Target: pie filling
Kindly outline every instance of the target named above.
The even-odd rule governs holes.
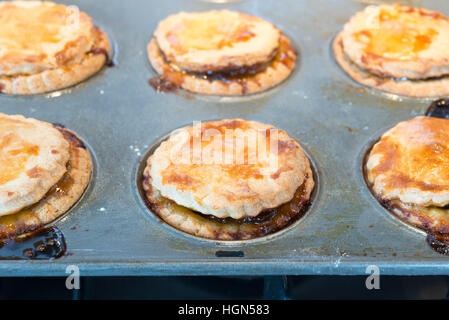
[[[159,192],[153,192],[149,176],[144,177],[143,183],[146,188],[146,202],[151,211],[162,217],[160,212],[165,209],[172,209],[183,215],[187,215],[196,222],[202,224],[207,224],[216,234],[217,239],[220,233],[225,233],[230,236],[235,240],[262,237],[273,233],[291,224],[303,216],[311,204],[310,193],[308,189],[308,179],[313,179],[306,174],[304,182],[296,191],[292,200],[273,209],[265,209],[258,215],[254,217],[246,217],[241,219],[225,218],[218,218],[212,215],[206,215],[179,205],[173,201],[160,195]]]
[[[182,69],[173,62],[168,59],[162,50],[158,47],[160,56],[164,59],[163,73],[158,77],[150,79],[150,84],[158,91],[170,91],[174,89],[181,88],[186,76],[191,76],[210,81],[220,81],[225,84],[229,85],[233,82],[241,83],[256,76],[264,71],[269,67],[275,67],[280,63],[291,69],[295,66],[296,58],[296,51],[289,40],[286,36],[281,36],[278,48],[274,51],[266,62],[257,63],[250,66],[238,67],[228,66],[228,68],[217,71],[198,72]]]
[[[19,222],[26,215],[32,214],[34,209],[43,203],[54,197],[61,197],[67,194],[68,190],[70,189],[74,182],[73,178],[70,176],[69,171],[71,167],[71,160],[69,160],[66,165],[67,171],[59,181],[52,187],[50,189],[44,197],[37,203],[27,207],[16,213],[10,215],[0,216],[0,239],[10,238],[21,234],[30,232],[40,227],[40,226],[33,224],[31,227]],[[64,135],[65,139],[69,142],[72,150],[76,148],[86,148],[83,142],[73,133],[59,125],[54,126]]]

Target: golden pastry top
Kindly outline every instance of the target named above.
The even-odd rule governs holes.
[[[368,159],[367,170],[368,178],[371,183],[375,183],[374,187],[389,199],[399,198],[405,202],[421,205],[445,205],[445,202],[449,202],[449,197],[442,195],[449,192],[449,120],[429,117],[418,117],[399,124],[384,135],[371,151]]]
[[[393,7],[381,7],[377,20],[377,27],[375,28],[357,31],[354,35],[357,39],[366,42],[365,52],[369,55],[381,57],[404,59],[408,59],[416,57],[418,53],[429,48],[435,36],[438,35],[438,31],[433,28],[427,23],[423,23],[423,17],[434,19],[447,19],[439,14],[430,16],[420,9],[397,5]]]
[[[31,74],[60,65],[65,64],[69,61],[90,50],[93,39],[93,26],[89,17],[75,7],[69,7],[51,2],[29,1],[15,1],[13,2],[0,2],[0,75]]]
[[[449,62],[446,51],[449,43],[449,18],[438,12],[417,8],[399,5],[389,5],[384,4],[377,6],[369,6],[357,13],[345,24],[344,29],[341,33],[342,45],[346,57],[363,70],[385,78],[391,78],[417,80],[443,76],[449,73]]]
[[[60,26],[68,23],[68,11],[66,7],[61,5],[29,7],[19,7],[11,3],[3,4],[0,14],[0,22],[2,26],[0,30],[0,37],[4,39],[9,39],[11,48],[26,49],[41,45],[44,43],[54,43],[61,40],[60,30]]]
[[[240,181],[245,181],[249,179],[263,179],[267,168],[272,169],[271,178],[278,179],[281,172],[277,169],[269,168],[275,164],[287,171],[284,164],[289,157],[296,157],[296,151],[301,147],[283,131],[270,127],[256,127],[250,122],[237,119],[235,120],[224,120],[217,122],[208,122],[201,124],[201,128],[188,130],[189,138],[184,140],[184,145],[178,149],[183,152],[177,155],[172,155],[175,161],[170,163],[161,174],[163,184],[174,184],[180,189],[188,189],[193,190],[200,185],[206,184],[217,175],[222,175],[231,180]],[[183,159],[177,158],[186,155],[190,158]]]
[[[12,214],[39,201],[56,182],[63,176],[67,169],[66,165],[70,157],[69,143],[59,131],[52,125],[48,123],[18,115],[8,115],[0,113],[0,216]]]
[[[206,14],[202,13],[182,21],[167,33],[166,37],[173,47],[180,53],[185,53],[192,49],[199,50],[210,50],[221,49],[224,47],[232,47],[239,42],[247,41],[256,35],[251,30],[249,22],[253,19],[250,15],[247,20],[239,19],[230,19],[230,17],[219,12],[214,11]]]
[[[159,146],[148,160],[146,171],[151,178],[151,185],[165,197],[181,205],[206,214],[210,214],[220,217],[231,217],[239,219],[245,216],[257,216],[264,208],[272,208],[291,200],[297,188],[303,184],[309,168],[309,163],[300,145],[283,131],[272,126],[254,121],[247,121],[239,119],[223,119],[223,120],[200,123],[177,130]]]
[[[17,126],[34,126],[19,120],[0,118],[0,185],[4,184],[17,178],[22,174],[30,157],[39,155],[39,146],[25,141],[13,131]]]
[[[166,58],[177,65],[181,69],[189,71],[203,72],[234,69],[245,66],[251,66],[257,63],[270,61],[278,50],[281,33],[274,25],[257,17],[242,13],[226,10],[220,11],[192,12],[182,12],[168,17],[160,22],[154,34],[159,48]]]

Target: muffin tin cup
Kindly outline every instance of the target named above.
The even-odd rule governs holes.
[[[449,270],[448,258],[433,251],[421,236],[402,223],[396,223],[371,197],[363,182],[361,171],[361,155],[372,141],[398,122],[423,114],[430,102],[407,98],[393,99],[382,94],[372,93],[349,79],[334,62],[329,49],[332,38],[352,15],[364,7],[359,2],[350,0],[283,0],[251,0],[222,4],[191,0],[173,0],[169,2],[158,2],[154,0],[71,0],[62,3],[76,5],[91,16],[108,35],[117,48],[114,55],[115,67],[105,68],[98,74],[62,94],[15,97],[0,95],[0,111],[9,114],[20,114],[46,121],[62,123],[88,142],[96,163],[91,184],[80,202],[65,216],[53,224],[63,232],[67,242],[67,255],[51,261],[0,261],[0,276],[66,276],[67,265],[79,266],[81,276],[170,275],[243,275],[304,274],[365,275],[368,265],[378,266],[382,275],[448,274]],[[140,164],[153,143],[169,132],[192,122],[225,118],[240,118],[267,123],[284,130],[304,147],[315,166],[318,178],[318,194],[307,214],[287,230],[269,237],[229,244],[193,238],[160,223],[148,210],[141,199],[136,182]],[[182,95],[156,93],[147,81],[155,75],[147,61],[146,46],[159,21],[171,14],[181,11],[201,11],[224,8],[253,14],[269,21],[280,27],[300,50],[300,60],[296,70],[286,81],[267,93],[241,98],[194,97],[188,100]],[[423,1],[419,5],[449,14],[449,4],[442,1]]]
[[[145,192],[142,187],[143,179],[143,173],[147,164],[148,159],[160,145],[160,144],[168,139],[171,133],[165,135],[161,138],[154,142],[134,168],[134,172],[135,188],[133,192],[139,205],[145,213],[153,222],[157,222],[164,229],[173,234],[184,238],[188,241],[192,241],[193,246],[195,241],[200,241],[213,246],[220,246],[238,248],[248,245],[272,241],[297,227],[313,210],[315,201],[319,196],[320,190],[320,180],[317,173],[318,171],[315,163],[308,152],[303,148],[304,152],[309,160],[315,183],[315,186],[310,196],[310,204],[304,213],[299,214],[302,215],[291,223],[277,231],[264,236],[245,240],[217,240],[200,237],[187,233],[172,226],[159,217],[156,213],[152,212],[146,202]],[[187,126],[183,126],[172,131],[175,131]],[[215,119],[213,120],[206,120],[202,122],[219,120]]]
[[[365,172],[365,165],[368,158],[369,154],[374,146],[380,139],[382,135],[386,132],[392,128],[390,127],[376,133],[366,144],[362,150],[358,158],[359,164],[359,168],[360,172],[358,182],[360,186],[364,191],[365,195],[373,204],[378,206],[380,212],[390,219],[392,223],[395,223],[398,227],[403,225],[410,229],[413,233],[417,233],[426,236],[427,234],[424,230],[413,225],[401,219],[393,212],[381,204],[373,192],[371,187],[367,179]]]

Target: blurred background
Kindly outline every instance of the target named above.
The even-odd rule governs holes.
[[[449,286],[449,276],[416,276],[412,277],[380,276],[380,290],[368,290],[365,286],[366,276],[275,276],[271,277],[89,277],[81,278],[80,290],[67,290],[65,286],[65,278],[0,278],[0,299],[74,299],[78,300],[87,299],[447,299]]]

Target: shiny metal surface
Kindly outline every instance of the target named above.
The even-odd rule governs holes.
[[[361,175],[361,158],[370,142],[398,122],[424,113],[429,101],[396,98],[372,92],[354,83],[336,66],[330,53],[331,40],[351,15],[364,7],[359,1],[343,0],[250,0],[221,4],[195,0],[172,0],[163,2],[152,0],[74,0],[61,2],[75,4],[94,18],[95,22],[107,32],[115,46],[115,68],[106,68],[94,77],[75,87],[58,93],[29,97],[0,96],[0,111],[11,114],[17,113],[47,121],[62,123],[85,139],[95,154],[96,169],[90,188],[80,203],[66,216],[54,224],[65,234],[69,254],[54,261],[0,261],[0,276],[43,276],[64,275],[67,265],[79,265],[82,275],[222,275],[329,274],[365,274],[366,267],[373,264],[380,267],[381,274],[449,274],[449,258],[436,253],[426,243],[424,236],[394,219],[377,204],[364,185]],[[320,191],[310,212],[294,228],[265,240],[245,243],[225,244],[194,239],[162,225],[150,214],[140,199],[136,186],[135,174],[140,161],[152,144],[172,130],[199,120],[237,117],[269,123],[283,129],[302,144],[317,166],[320,183]],[[181,95],[156,93],[148,84],[148,79],[154,75],[146,59],[146,45],[159,20],[179,11],[197,11],[222,8],[244,11],[265,18],[280,27],[293,41],[300,52],[300,62],[296,71],[283,85],[263,94],[242,98],[195,97],[189,100]],[[449,16],[449,6],[445,0],[423,1],[413,4],[440,11]],[[242,251],[244,256],[216,257],[216,251]]]

